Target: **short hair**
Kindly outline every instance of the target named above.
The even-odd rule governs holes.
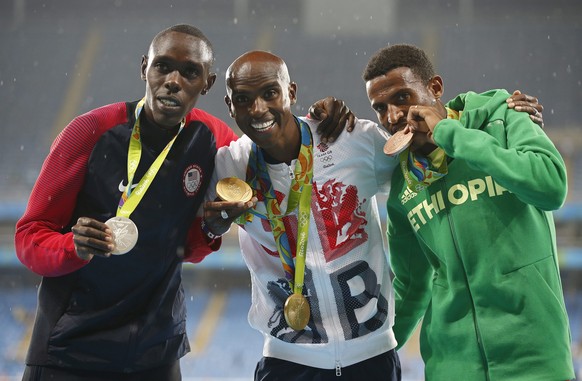
[[[167,28],[159,32],[153,39],[150,46],[154,44],[158,40],[165,35],[171,32],[175,32],[187,34],[197,38],[204,42],[207,46],[211,54],[211,64],[213,64],[215,60],[214,51],[213,45],[204,33],[199,29],[191,25],[187,24],[178,24]]]
[[[426,85],[435,74],[433,66],[425,52],[421,49],[415,46],[407,44],[397,44],[385,47],[377,51],[370,59],[362,75],[363,79],[367,82],[373,79],[384,75],[394,69],[401,67],[408,67],[416,76],[417,74]]]

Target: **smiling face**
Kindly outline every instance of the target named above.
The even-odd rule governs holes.
[[[415,75],[411,69],[403,66],[388,71],[385,75],[374,78],[366,82],[366,90],[372,108],[376,113],[379,123],[392,134],[405,127],[409,108],[414,105],[430,105],[434,102],[435,98],[439,98],[442,92],[442,84],[438,76],[433,77],[428,84],[424,83],[419,76]]]
[[[205,94],[212,86],[216,78],[215,74],[210,72],[213,57],[210,47],[200,38],[181,32],[171,31],[155,39],[149,49],[148,56],[142,58],[141,73],[142,79],[146,81],[146,103],[144,107],[144,111],[148,119],[163,128],[171,128],[177,125],[195,105],[200,94]]]
[[[282,161],[295,158],[299,141],[299,131],[292,114],[291,107],[296,101],[297,85],[290,81],[286,65],[279,57],[266,52],[254,51],[245,54],[237,59],[229,68],[226,75],[227,93],[225,100],[231,114],[240,129],[272,157]]]

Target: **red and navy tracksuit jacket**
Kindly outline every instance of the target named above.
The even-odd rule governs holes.
[[[121,372],[132,372],[160,366],[180,358],[190,350],[185,325],[186,317],[181,279],[181,265],[183,261],[197,262],[220,246],[220,241],[208,243],[200,229],[200,221],[196,216],[213,171],[216,150],[238,138],[225,123],[202,110],[194,109],[187,115],[185,124],[144,197],[131,216],[140,231],[136,247],[127,254],[108,258],[95,257],[87,263],[76,256],[70,229],[82,215],[104,222],[115,215],[122,191],[127,184],[127,161],[129,141],[135,119],[136,102],[107,105],[77,117],[63,130],[52,145],[30,197],[28,207],[16,227],[15,244],[18,257],[29,269],[42,276],[38,297],[38,309],[26,364]],[[141,122],[142,155],[134,180],[135,185],[174,134],[146,123],[144,114]]]

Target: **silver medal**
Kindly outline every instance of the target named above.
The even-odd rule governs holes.
[[[106,221],[105,224],[109,226],[113,232],[115,247],[111,253],[117,255],[125,254],[133,248],[137,242],[138,238],[138,231],[137,227],[133,221],[126,217],[116,216]]]

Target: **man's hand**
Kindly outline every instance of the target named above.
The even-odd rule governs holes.
[[[232,222],[249,209],[254,207],[257,202],[257,198],[253,197],[249,202],[237,202],[216,200],[211,202],[204,203],[203,210],[203,218],[206,225],[213,234],[222,235],[228,231]]]
[[[414,105],[409,108],[407,116],[407,126],[403,129],[407,133],[411,132],[415,134],[410,148],[413,151],[425,146],[427,144],[436,145],[433,139],[434,128],[441,120],[446,118],[446,114],[443,114],[443,109],[440,105],[440,101],[435,100],[432,105],[422,106],[424,105]]]
[[[355,124],[355,116],[342,100],[339,100],[333,97],[327,97],[316,102],[309,108],[309,118],[316,120],[321,121],[317,128],[317,132],[321,137],[321,141],[324,143],[332,143],[341,134],[344,128],[349,132],[353,131]]]
[[[536,97],[530,96],[526,94],[522,94],[519,90],[515,90],[510,98],[507,99],[508,107],[517,110],[515,111],[525,112],[529,114],[531,119],[542,128],[544,128],[543,115],[542,116],[543,106],[538,103],[538,99]]]
[[[112,252],[115,248],[112,231],[106,224],[91,218],[85,217],[80,217],[77,222],[72,228],[74,245],[78,257],[87,261],[91,260],[93,256],[110,257]]]

